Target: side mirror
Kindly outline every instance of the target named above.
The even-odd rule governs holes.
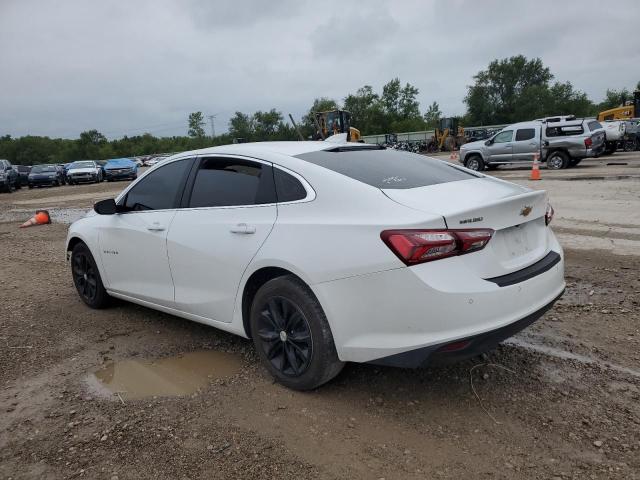
[[[488,146],[492,145],[493,143],[494,142],[490,139],[486,141],[485,140],[485,145]]]
[[[101,215],[112,215],[117,213],[117,206],[114,199],[107,199],[105,200],[99,201],[94,204],[94,211]]]

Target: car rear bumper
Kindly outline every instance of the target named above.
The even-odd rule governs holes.
[[[365,362],[384,361],[406,366],[420,366],[444,345],[466,339],[476,339],[467,347],[471,353],[493,345],[524,327],[544,313],[562,293],[565,287],[563,251],[554,238],[546,258],[553,253],[545,262],[540,261],[514,274],[512,279],[500,277],[484,279],[472,274],[462,257],[454,257],[409,268],[401,268],[312,285],[312,288],[326,313],[331,328],[339,358],[344,361]],[[409,360],[398,355],[407,353]]]
[[[531,325],[552,307],[555,302],[562,296],[563,292],[543,307],[521,319],[500,328],[474,336],[456,339],[456,340],[413,350],[370,361],[369,363],[386,366],[409,368],[418,368],[430,365],[443,365],[460,361],[477,356],[494,348],[501,342]]]
[[[57,180],[57,178],[48,178],[46,179],[30,179],[28,182],[29,185],[34,186],[51,186],[55,184]]]

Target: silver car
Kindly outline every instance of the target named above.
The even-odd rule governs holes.
[[[604,149],[604,132],[599,122],[593,119],[575,119],[571,117],[553,117],[551,118],[519,123],[506,127],[489,139],[465,144],[460,149],[460,162],[468,168],[479,171],[486,169],[492,169],[502,164],[511,164],[523,162],[532,162],[536,153],[540,154],[540,160],[547,163],[547,168],[559,169],[577,165],[583,158],[599,156]]]

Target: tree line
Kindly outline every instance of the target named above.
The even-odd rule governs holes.
[[[298,132],[279,110],[274,108],[268,111],[257,111],[253,113],[236,112],[229,121],[227,133],[211,137],[206,135],[204,115],[200,112],[190,113],[187,123],[187,136],[157,137],[148,133],[109,140],[97,130],[89,130],[81,133],[78,139],[67,139],[32,136],[13,138],[8,135],[0,136],[0,158],[5,158],[16,164],[61,163],[82,159],[102,159],[139,156],[157,153],[183,151],[230,143],[236,139],[247,141],[298,140]],[[461,118],[461,125],[472,126],[513,123],[556,114],[573,114],[577,116],[594,116],[600,111],[618,106],[632,98],[632,92],[627,88],[607,90],[603,102],[593,103],[584,92],[575,89],[571,83],[555,81],[554,76],[539,58],[528,59],[521,55],[492,61],[487,68],[477,73],[464,98],[466,112]],[[353,125],[364,135],[433,129],[444,115],[437,101],[433,101],[423,112],[417,99],[419,88],[395,78],[385,84],[378,93],[368,84],[343,98],[341,103],[334,99],[324,97],[316,98],[298,125],[304,138],[310,138],[315,132],[314,112],[342,108],[351,112]],[[635,88],[640,89],[640,81]]]

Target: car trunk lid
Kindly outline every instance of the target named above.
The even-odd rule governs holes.
[[[384,189],[383,192],[391,199],[410,208],[442,216],[449,229],[472,229],[489,228],[494,230],[493,238],[483,250],[459,257],[483,279],[514,272],[543,258],[548,252],[545,217],[547,205],[546,191],[534,191],[503,181],[486,177],[480,178],[409,189]]]

